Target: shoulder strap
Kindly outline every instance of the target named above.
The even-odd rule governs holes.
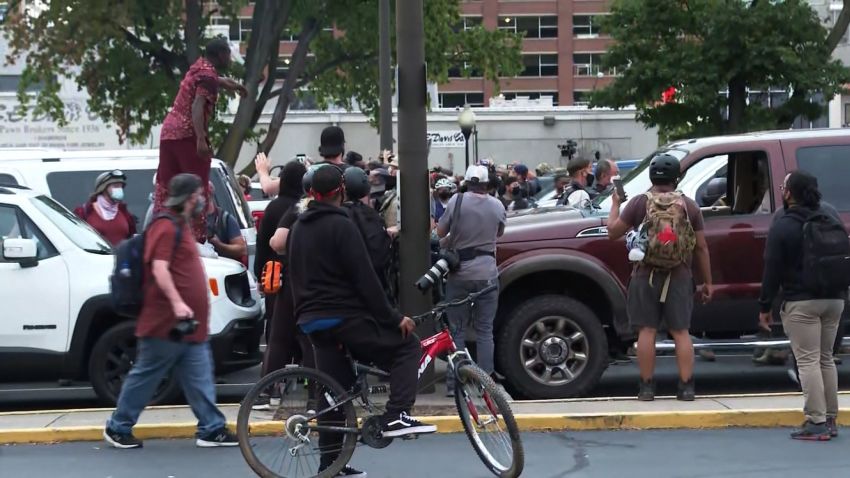
[[[183,230],[182,226],[179,221],[176,217],[170,214],[166,213],[158,213],[151,221],[149,227],[151,227],[157,220],[165,218],[169,219],[175,227],[175,241],[171,256],[171,261],[173,261],[176,255],[177,250],[182,240],[182,236]]]
[[[459,221],[460,214],[462,202],[465,193],[459,193],[456,200],[452,214],[451,219],[451,223],[450,228],[455,228]],[[456,238],[456,233],[450,233],[448,241],[449,248],[455,248]]]

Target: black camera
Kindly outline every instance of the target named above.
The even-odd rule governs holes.
[[[577,153],[577,146],[578,146],[576,141],[569,139],[571,140],[567,140],[565,144],[561,144],[557,145],[558,149],[560,150],[561,156],[570,159]]]
[[[181,341],[185,336],[190,335],[196,332],[200,323],[193,318],[181,318],[169,332],[169,338],[174,341]]]
[[[442,249],[439,254],[439,258],[435,264],[417,281],[415,285],[419,291],[424,292],[431,288],[437,281],[442,279],[447,273],[457,270],[460,265],[460,258],[457,251],[448,249]]]

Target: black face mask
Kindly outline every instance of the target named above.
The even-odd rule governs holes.
[[[438,195],[439,199],[446,201],[450,199],[452,195],[450,192],[440,192]]]

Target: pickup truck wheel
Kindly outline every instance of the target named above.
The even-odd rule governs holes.
[[[512,389],[525,397],[533,399],[548,399],[581,396],[587,393],[596,385],[607,365],[607,341],[601,322],[587,306],[571,298],[555,295],[547,295],[531,299],[521,304],[507,320],[498,339],[499,368],[506,377]]]
[[[96,393],[101,400],[110,405],[114,406],[117,402],[123,383],[135,360],[137,340],[135,336],[135,322],[122,322],[107,330],[97,341],[92,351],[89,361],[89,378]],[[149,405],[155,405],[165,403],[175,400],[179,395],[179,385],[175,379],[169,375],[162,381]]]

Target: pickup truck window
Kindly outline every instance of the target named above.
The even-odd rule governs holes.
[[[37,244],[37,260],[43,260],[52,257],[58,254],[56,250],[39,229],[27,218],[25,214],[15,207],[6,205],[0,205],[0,242],[7,238],[20,238],[35,239]],[[0,262],[6,262],[3,258],[0,253]]]
[[[796,153],[797,164],[799,169],[810,173],[817,177],[819,188],[824,200],[835,207],[839,211],[845,212],[850,211],[850,196],[847,192],[848,184],[850,180],[850,145],[836,145],[834,146],[816,146],[799,148]]]

